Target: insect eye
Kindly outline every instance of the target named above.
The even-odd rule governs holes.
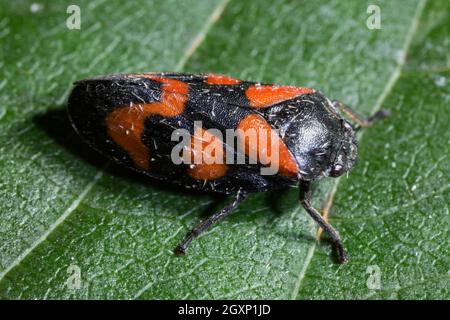
[[[331,176],[336,177],[342,175],[343,171],[344,171],[344,167],[342,165],[338,164],[336,165],[332,168],[332,169],[330,173]]]

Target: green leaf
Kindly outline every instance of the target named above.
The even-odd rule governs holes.
[[[0,295],[4,298],[161,298],[448,298],[449,278],[448,154],[450,137],[448,128],[449,100],[449,1],[237,1],[202,1],[106,2],[95,0],[81,3],[81,30],[67,30],[66,25],[68,1],[46,2],[37,7],[30,1],[1,5],[0,29],[2,78],[0,84]],[[316,87],[333,99],[343,100],[366,116],[382,107],[392,110],[392,117],[361,133],[359,163],[349,176],[320,182],[314,193],[314,205],[319,208],[332,204],[330,221],[339,231],[350,254],[350,262],[344,266],[335,264],[328,241],[315,242],[316,226],[297,203],[297,188],[281,193],[255,194],[241,205],[236,212],[193,243],[186,258],[173,257],[172,249],[195,223],[225,203],[225,198],[189,192],[136,177],[105,163],[82,144],[72,131],[64,113],[65,102],[74,80],[102,73],[158,71],[219,72],[251,80]],[[381,29],[369,30],[366,25],[368,4],[377,4],[381,11]],[[71,286],[73,266],[80,268],[80,289]]]

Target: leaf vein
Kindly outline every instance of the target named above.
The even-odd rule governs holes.
[[[38,245],[45,241],[52,232],[70,216],[70,214],[76,210],[81,202],[87,195],[104,173],[105,167],[95,175],[91,182],[88,183],[84,189],[74,201],[70,205],[59,218],[55,220],[46,231],[25,250],[8,266],[5,270],[0,273],[0,282],[6,277],[8,273],[22,262]]]

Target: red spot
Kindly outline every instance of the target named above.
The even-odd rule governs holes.
[[[209,74],[208,73],[206,80],[204,81],[208,84],[213,85],[230,85],[237,84],[241,83],[241,80],[230,77],[225,75]]]
[[[282,86],[260,85],[256,85],[249,87],[246,91],[246,95],[249,101],[251,106],[255,108],[262,108],[270,106],[280,102],[294,98],[299,95],[311,93],[315,92],[313,89],[300,87],[288,86]]]
[[[223,143],[219,138],[202,128],[198,128],[192,137],[190,150],[191,156],[191,161],[195,163],[196,159],[201,159],[200,163],[192,165],[187,171],[188,175],[197,180],[212,180],[220,178],[226,175],[229,167],[224,163],[224,155]],[[216,152],[220,152],[220,154],[216,154]]]
[[[136,78],[144,78],[152,80],[159,82],[163,84],[162,89],[165,92],[175,93],[180,94],[184,94],[184,95],[188,94],[189,90],[189,88],[188,84],[182,81],[174,79],[168,78],[166,78],[160,75],[151,73],[145,73],[143,74],[132,74],[128,75],[129,77]]]
[[[193,165],[191,169],[190,167],[187,172],[189,176],[190,176],[194,179],[199,180],[214,180],[222,177],[226,175],[228,168],[227,164],[200,164],[196,165]]]
[[[257,161],[261,162],[261,154],[269,160],[269,166],[278,166],[278,170],[281,175],[291,177],[296,177],[299,169],[296,161],[282,140],[275,131],[273,131],[269,123],[259,115],[251,114],[244,118],[238,125],[240,141],[244,144],[240,146],[247,156],[257,155]],[[277,140],[278,146],[278,159],[271,154],[272,141],[274,141]],[[250,129],[255,132],[256,143],[249,138]],[[267,137],[267,141],[261,140],[261,132],[263,137]]]
[[[188,99],[188,85],[180,81],[158,77],[153,80],[163,83],[162,89],[163,91],[161,101],[162,102],[131,104],[133,105],[117,108],[106,117],[106,125],[109,136],[128,153],[133,160],[136,166],[145,170],[149,170],[149,159],[150,157],[148,149],[143,143],[141,139],[145,121],[148,116],[155,115],[170,117],[176,116],[181,114]]]

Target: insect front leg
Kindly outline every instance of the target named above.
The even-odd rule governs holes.
[[[249,194],[239,189],[233,201],[222,209],[216,213],[207,218],[201,222],[191,230],[182,242],[175,248],[174,253],[177,255],[185,255],[187,249],[191,242],[195,239],[210,227],[230,214]]]
[[[338,109],[345,113],[349,118],[357,124],[357,125],[354,130],[358,130],[361,128],[365,128],[369,127],[375,122],[381,119],[388,117],[390,114],[389,110],[383,109],[379,110],[379,111],[372,115],[368,118],[365,118],[360,115],[350,108],[350,107],[339,101],[333,101],[333,105]]]
[[[299,200],[303,207],[314,220],[328,235],[331,239],[337,250],[339,261],[341,263],[345,263],[348,261],[348,257],[346,251],[343,246],[341,239],[336,230],[326,221],[324,219],[318,211],[312,206],[310,202],[311,198],[311,185],[309,181],[300,180],[299,187]]]

